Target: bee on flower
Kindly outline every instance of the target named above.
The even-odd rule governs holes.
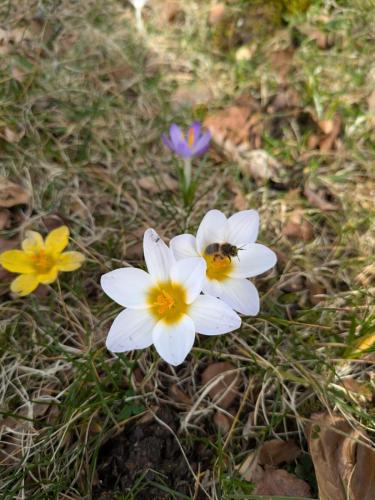
[[[273,251],[262,244],[256,243],[259,227],[259,216],[257,210],[246,210],[236,213],[227,219],[225,215],[219,210],[210,210],[203,218],[198,229],[196,237],[190,234],[185,234],[174,237],[170,242],[170,246],[177,261],[188,258],[201,257],[206,260],[206,271],[203,286],[203,292],[214,297],[218,297],[239,313],[254,316],[259,312],[260,304],[258,290],[247,278],[251,278],[261,274],[270,269],[276,264],[277,258]]]
[[[105,344],[109,350],[116,353],[146,348],[153,344],[161,357],[170,364],[176,366],[182,363],[193,346],[196,332],[206,335],[218,335],[230,332],[239,328],[242,320],[229,306],[219,299],[208,295],[200,295],[206,273],[206,260],[198,255],[177,262],[172,252],[152,228],[145,231],[143,243],[144,255],[148,272],[131,267],[117,269],[102,276],[101,285],[105,293],[113,300],[125,308],[116,318],[111,327]]]
[[[39,284],[50,284],[56,281],[59,272],[69,272],[74,271],[80,267],[85,259],[82,253],[75,251],[64,251],[68,244],[69,240],[69,230],[67,226],[62,226],[51,231],[44,240],[42,236],[38,232],[32,231],[27,231],[26,236],[21,245],[23,250],[11,250],[3,252],[0,256],[0,264],[9,271],[20,275],[11,282],[11,291],[21,296],[25,296],[31,293],[37,288]]]

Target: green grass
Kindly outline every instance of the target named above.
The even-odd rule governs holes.
[[[9,30],[24,29],[23,39],[9,42],[0,61],[0,130],[24,131],[18,143],[0,139],[0,173],[20,182],[32,189],[32,204],[23,212],[16,210],[11,228],[0,232],[0,238],[20,237],[29,229],[46,232],[46,218],[54,213],[69,225],[74,245],[86,253],[87,260],[82,270],[61,276],[46,296],[15,299],[5,293],[10,283],[1,283],[0,353],[1,357],[0,405],[0,457],[5,466],[0,469],[0,491],[4,499],[90,498],[99,448],[119,429],[149,407],[170,399],[168,388],[172,382],[184,381],[184,389],[196,400],[203,391],[199,374],[208,363],[227,359],[241,372],[240,403],[250,380],[258,390],[246,401],[225,447],[211,421],[215,409],[205,396],[179,437],[184,446],[202,439],[215,456],[209,475],[211,498],[251,498],[252,484],[245,482],[234,468],[244,460],[245,451],[272,437],[293,438],[307,451],[303,429],[312,413],[326,409],[340,411],[352,424],[372,434],[375,429],[374,410],[340,390],[343,378],[352,377],[371,386],[370,363],[349,356],[357,341],[374,330],[374,140],[366,100],[373,87],[370,7],[355,9],[343,1],[335,8],[316,2],[306,13],[287,18],[290,23],[258,44],[252,60],[235,62],[236,47],[219,54],[213,42],[213,29],[207,25],[208,2],[182,3],[183,20],[168,25],[150,7],[145,11],[147,36],[141,39],[135,31],[133,13],[125,2],[92,0],[84,2],[25,2],[0,4],[1,28]],[[120,309],[102,293],[98,282],[102,273],[126,264],[142,265],[141,256],[129,257],[127,251],[151,225],[167,238],[186,229],[194,232],[206,210],[217,207],[229,214],[236,210],[226,182],[235,179],[250,207],[259,209],[262,224],[260,240],[280,252],[278,270],[255,280],[262,297],[261,314],[255,318],[245,318],[240,331],[219,338],[199,338],[191,355],[178,373],[162,364],[153,349],[113,358],[106,350],[104,342],[110,323]],[[343,123],[339,149],[332,152],[307,151],[307,134],[292,118],[287,120],[279,139],[264,131],[264,148],[283,163],[283,190],[258,185],[242,176],[237,163],[220,155],[209,155],[201,172],[196,204],[188,214],[178,193],[165,191],[154,197],[143,192],[137,183],[140,177],[173,171],[170,158],[159,138],[173,120],[185,125],[231,103],[245,91],[265,100],[279,85],[268,55],[272,50],[284,48],[293,36],[299,40],[294,57],[294,69],[286,83],[299,91],[303,107],[326,119],[339,112]],[[208,104],[177,110],[171,106],[171,93],[186,82],[210,85],[214,95]],[[329,187],[340,207],[337,211],[322,211],[303,197],[303,183],[309,178]],[[289,240],[282,232],[288,214],[298,207],[314,227],[314,238],[308,242]],[[322,50],[298,29],[303,25],[321,28],[323,14],[328,17],[323,29],[336,40],[330,49]],[[308,453],[289,471],[308,476],[314,495],[318,495]],[[244,438],[243,431],[249,412],[255,414],[251,437]],[[148,379],[140,386],[134,379],[134,369],[139,366]],[[321,301],[311,302],[311,282],[320,287]],[[188,413],[180,413],[182,424]],[[142,480],[134,489],[142,491]]]

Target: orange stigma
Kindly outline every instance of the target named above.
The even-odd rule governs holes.
[[[188,132],[188,144],[190,148],[192,148],[194,144],[195,136],[194,129],[191,127]]]

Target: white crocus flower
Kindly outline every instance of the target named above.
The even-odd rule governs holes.
[[[204,259],[195,257],[182,260],[177,262],[168,246],[162,241],[154,230],[148,229],[144,235],[143,247],[148,272],[134,268],[121,268],[102,275],[101,286],[108,296],[126,309],[119,314],[112,324],[105,344],[109,350],[117,353],[146,348],[153,344],[162,358],[169,363],[176,366],[182,363],[194,344],[195,332],[207,335],[224,334],[240,327],[241,319],[229,306],[217,298],[204,295],[200,295],[206,272],[206,263]]]
[[[136,22],[138,31],[143,32],[144,30],[144,26],[142,18],[142,10],[148,0],[130,0],[135,9],[136,18]]]
[[[206,277],[203,287],[203,293],[220,298],[232,308],[243,314],[250,315],[256,315],[259,311],[259,296],[256,287],[247,279],[259,275],[273,267],[277,260],[275,253],[264,245],[255,243],[259,228],[259,216],[256,210],[247,210],[236,213],[227,219],[225,215],[219,210],[211,210],[204,217],[198,229],[196,237],[189,234],[180,235],[172,239],[170,246],[177,260],[200,256],[204,258],[207,264]]]

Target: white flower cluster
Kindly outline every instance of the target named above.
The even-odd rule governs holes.
[[[259,226],[259,216],[255,210],[241,211],[228,218],[219,210],[211,210],[204,217],[198,229],[197,235],[183,234],[172,239],[169,248],[152,228],[145,231],[143,244],[145,260],[148,272],[134,268],[121,268],[103,275],[101,281],[102,288],[109,297],[125,308],[113,322],[106,341],[107,349],[116,353],[146,348],[153,344],[161,357],[170,364],[176,366],[182,363],[193,346],[196,333],[207,335],[219,335],[238,329],[242,323],[238,313],[255,316],[259,310],[259,295],[254,285],[247,279],[258,275],[272,268],[277,260],[274,251],[256,242]]]

